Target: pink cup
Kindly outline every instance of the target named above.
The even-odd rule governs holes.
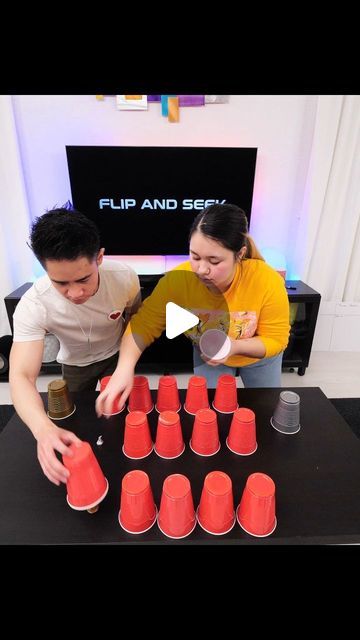
[[[206,532],[216,535],[222,535],[229,532],[233,527],[235,523],[235,516],[232,483],[231,479],[227,474],[220,471],[213,471],[206,476],[204,482],[199,507],[197,513],[197,518],[200,525]]]
[[[199,348],[201,353],[209,360],[222,360],[229,355],[231,348],[231,341],[224,331],[216,329],[211,329],[204,332],[199,341]]]
[[[125,423],[123,453],[128,457],[134,459],[139,459],[147,457],[153,451],[153,445],[148,421],[146,413],[139,411],[134,411],[126,414]]]
[[[183,452],[185,448],[182,432],[179,414],[174,411],[165,411],[159,414],[155,445],[155,452],[160,457],[170,459],[179,457]]]
[[[245,456],[254,453],[257,449],[255,415],[253,411],[247,408],[239,408],[234,412],[228,436],[226,443],[229,449],[234,453]]]
[[[134,470],[129,472],[123,477],[120,504],[120,509],[118,517],[121,527],[129,533],[136,534],[143,533],[151,528],[154,524],[156,520],[156,509],[148,475],[144,471],[138,470]]]
[[[238,408],[237,396],[236,379],[234,376],[227,374],[219,375],[213,403],[213,406],[218,412],[227,414],[232,413]]]
[[[115,415],[121,413],[125,408],[125,403],[122,409],[119,409],[118,404],[119,399],[120,395],[114,400],[113,404],[112,409],[110,414],[105,414],[104,412],[104,415]],[[105,389],[111,378],[111,376],[105,376],[107,377],[103,377],[100,381],[100,394]]]
[[[193,452],[202,456],[210,456],[216,454],[219,450],[221,445],[220,444],[217,417],[216,412],[211,409],[201,409],[196,412],[191,439],[189,444]]]
[[[171,538],[179,539],[188,536],[194,529],[196,525],[196,519],[191,489],[190,482],[186,476],[179,474],[174,474],[167,477],[164,482],[158,519],[158,526],[162,533]]]
[[[142,411],[146,413],[150,413],[154,406],[151,396],[148,378],[145,376],[139,376],[134,376],[134,384],[129,396],[128,407],[128,412],[137,411]]]
[[[181,410],[181,405],[179,397],[179,393],[175,376],[169,375],[164,375],[159,378],[159,383],[158,388],[157,399],[155,407],[158,412],[161,413],[169,410],[177,412]]]
[[[88,442],[83,441],[79,447],[73,443],[69,446],[73,454],[72,457],[68,456],[62,456],[64,466],[70,471],[70,475],[67,481],[67,501],[70,507],[76,510],[88,510],[92,509],[104,499],[108,491],[108,482],[103,473],[92,449]]]
[[[265,537],[270,535],[275,530],[277,523],[275,512],[275,485],[272,479],[264,473],[254,473],[248,477],[237,512],[237,520],[244,531],[256,537]]]
[[[205,409],[209,408],[208,392],[206,378],[202,376],[198,376],[194,375],[189,378],[188,385],[184,407],[185,411],[190,414],[195,415],[199,409]]]

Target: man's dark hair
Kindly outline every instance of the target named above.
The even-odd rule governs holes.
[[[46,260],[75,260],[80,257],[85,257],[92,261],[97,255],[100,249],[100,237],[99,232],[95,224],[87,217],[73,209],[70,210],[65,207],[52,209],[36,219],[32,225],[29,245],[37,258],[44,267]]]

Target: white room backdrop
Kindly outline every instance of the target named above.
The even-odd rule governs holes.
[[[349,316],[360,312],[360,239],[359,150],[360,128],[360,96],[275,95],[271,96],[231,95],[228,103],[181,109],[179,124],[171,124],[161,116],[159,104],[150,104],[148,111],[116,111],[115,97],[107,97],[104,102],[97,102],[94,96],[46,96],[0,96],[0,217],[2,230],[1,245],[1,298],[41,272],[26,245],[31,220],[56,205],[61,205],[71,198],[65,151],[65,145],[208,146],[258,147],[251,227],[251,233],[262,250],[270,249],[285,256],[288,278],[300,278],[322,294],[319,342],[321,348],[334,347],[331,342],[339,315]],[[4,305],[0,305],[0,335],[9,332]]]

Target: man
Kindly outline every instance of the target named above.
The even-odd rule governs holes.
[[[46,272],[21,298],[14,313],[14,338],[10,358],[10,387],[14,405],[18,414],[31,431],[37,441],[37,452],[39,461],[44,473],[50,481],[58,485],[68,479],[69,472],[56,456],[55,451],[70,456],[69,444],[80,442],[75,434],[57,426],[48,418],[36,386],[36,380],[42,365],[44,338],[47,332],[55,335],[61,344],[57,358],[70,391],[95,390],[98,379],[113,373],[117,364],[120,338],[129,319],[140,304],[140,288],[138,276],[128,265],[115,261],[103,261],[104,249],[100,247],[100,237],[95,224],[82,214],[64,207],[50,211],[38,218],[32,226],[30,238],[30,246]]]

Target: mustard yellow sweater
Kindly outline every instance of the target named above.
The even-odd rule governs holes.
[[[145,299],[139,310],[131,319],[126,332],[140,335],[148,347],[165,330],[166,318],[166,303],[171,302],[189,310],[200,318],[199,324],[185,333],[197,346],[202,333],[211,328],[223,329],[233,340],[255,337],[261,338],[266,350],[265,357],[272,357],[284,350],[288,342],[289,332],[289,303],[283,278],[271,267],[262,260],[248,259],[237,264],[235,276],[229,289],[221,295],[212,293],[192,272],[190,262],[185,262],[163,276],[149,297]],[[257,358],[238,355],[229,357],[225,365],[241,367],[256,362]]]

